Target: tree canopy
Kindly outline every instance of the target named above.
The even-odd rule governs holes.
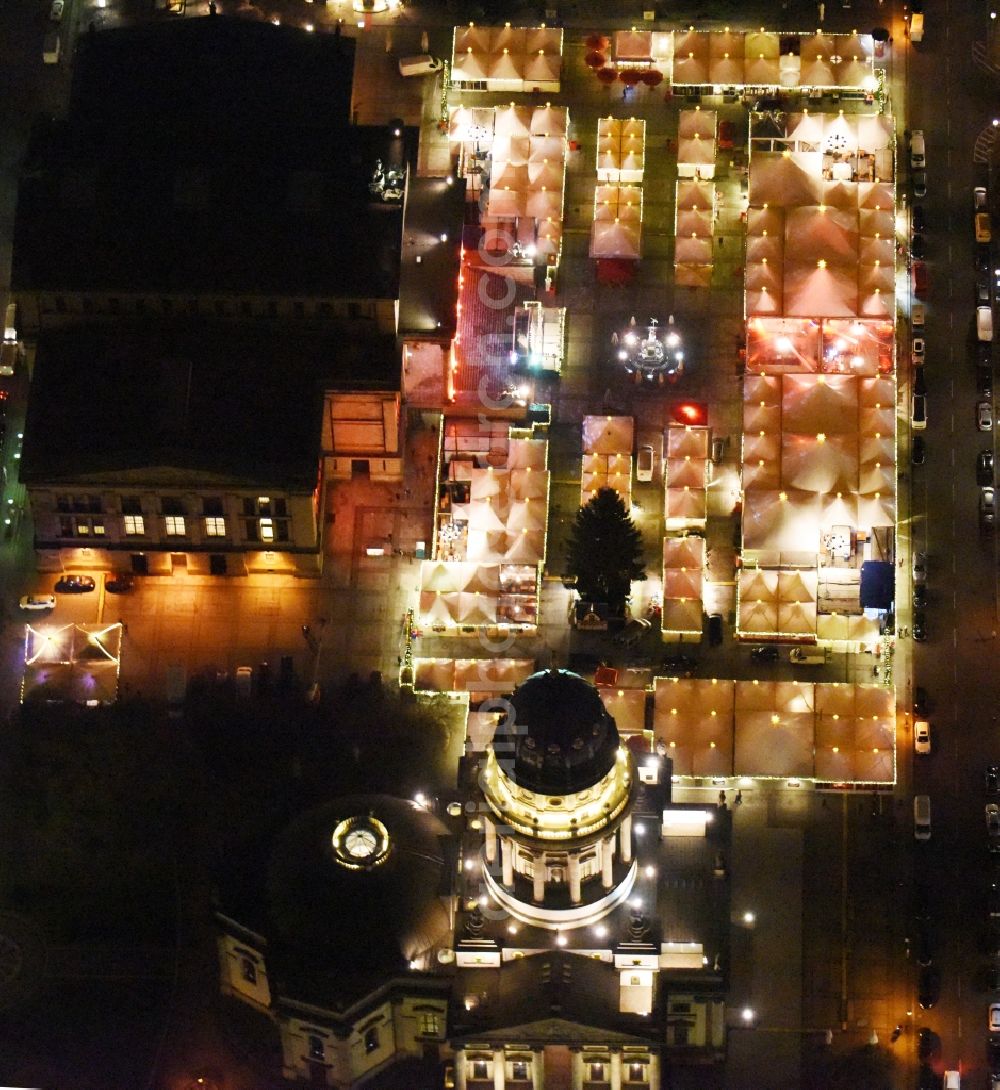
[[[632,582],[645,579],[642,537],[619,494],[613,489],[603,488],[589,502],[578,510],[567,548],[567,565],[569,573],[577,577],[577,590],[582,600],[607,604],[614,615],[623,613]]]

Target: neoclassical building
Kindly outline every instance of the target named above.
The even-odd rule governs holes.
[[[605,709],[596,689],[566,671],[550,671],[530,677],[510,698],[487,755],[479,781],[486,808],[484,815],[483,875],[490,894],[519,921],[550,929],[573,928],[597,922],[630,895],[637,874],[632,845],[632,808],[635,796],[635,771],[630,753],[621,745],[615,723]]]

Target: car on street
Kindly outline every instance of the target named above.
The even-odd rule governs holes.
[[[916,685],[913,690],[913,713],[918,716],[927,716],[929,709],[929,701],[926,689],[922,686]]]
[[[985,807],[985,816],[989,841],[990,851],[1000,851],[1000,807],[995,803],[988,803]]]
[[[54,595],[27,595],[20,598],[19,607],[24,610],[40,610],[51,609],[56,606],[56,599]]]
[[[927,628],[925,615],[919,611],[915,611],[912,618],[912,629],[913,639],[919,642],[924,642],[927,638]]]
[[[130,592],[134,587],[134,576],[129,572],[120,571],[116,572],[107,573],[105,577],[105,589],[109,592],[115,594],[121,594]]]
[[[992,405],[986,401],[980,401],[976,407],[976,418],[977,428],[981,431],[987,432],[992,430],[993,422]]]
[[[718,127],[718,148],[721,150],[728,150],[734,148],[735,140],[737,133],[736,124],[730,120],[720,120]]]
[[[915,366],[913,369],[913,389],[915,394],[926,396],[927,391],[926,389],[925,368],[922,366]]]
[[[1000,883],[995,881],[990,884],[988,892],[988,913],[991,918],[995,918],[1000,917]]]
[[[976,362],[978,367],[992,370],[992,363],[993,359],[992,344],[989,342],[983,342],[977,341],[977,358]]]
[[[60,577],[55,586],[55,591],[63,593],[82,593],[93,591],[96,585],[93,577],[88,575],[79,575],[67,574]]]
[[[989,1005],[988,1020],[988,1028],[991,1033],[1000,1031],[1000,1003],[995,1003]]]
[[[774,646],[758,646],[751,648],[750,657],[752,661],[763,662],[777,662],[779,658],[779,649]]]
[[[914,727],[914,748],[916,753],[920,755],[929,755],[931,752],[931,733],[929,721],[923,719],[915,720]]]
[[[983,450],[977,455],[976,472],[976,477],[977,483],[981,486],[988,486],[994,484],[994,456],[992,450]]]
[[[932,1008],[937,1002],[940,996],[941,980],[940,970],[934,966],[928,966],[921,969],[918,978],[918,1001],[921,1008],[926,1010]]]
[[[922,393],[914,392],[911,397],[911,427],[914,431],[925,430],[927,426],[927,399],[926,394]]]
[[[982,399],[992,402],[993,397],[992,368],[977,367],[977,396]]]
[[[974,212],[988,211],[987,189],[982,186],[978,186],[973,189],[974,207]]]
[[[919,299],[925,299],[929,288],[929,276],[926,264],[923,260],[913,260],[911,268],[911,272],[913,291],[914,295]]]
[[[911,240],[911,252],[914,258],[922,259],[926,257],[926,243],[923,235],[919,234],[914,234]]]
[[[917,198],[924,198],[927,194],[927,178],[926,171],[921,170],[912,172],[912,183],[913,195]]]
[[[912,215],[911,224],[913,232],[924,232],[927,226],[924,206],[920,204],[914,204],[912,208]]]
[[[931,921],[929,916],[921,915],[916,918],[917,929],[916,934],[915,959],[918,966],[925,967],[933,965],[933,941],[931,931]]]
[[[921,1063],[932,1061],[940,1057],[941,1051],[941,1040],[938,1034],[928,1027],[921,1027],[918,1032],[918,1058]]]
[[[697,660],[689,656],[682,654],[664,656],[661,660],[661,666],[666,669],[679,676],[690,676],[693,671],[698,665]]]
[[[723,619],[721,614],[713,613],[708,617],[708,630],[709,644],[712,646],[717,646],[723,643],[724,636]]]
[[[989,275],[979,270],[976,277],[975,294],[975,300],[978,305],[989,305],[991,297],[991,287]]]
[[[919,551],[913,554],[912,565],[912,579],[915,584],[925,583],[927,579],[927,552]]]
[[[987,794],[1000,794],[1000,765],[994,764],[986,766],[985,775],[985,786]]]
[[[982,530],[990,531],[994,530],[996,513],[995,506],[995,489],[991,487],[982,487],[980,491],[979,510],[980,526]]]
[[[913,437],[911,448],[911,463],[915,466],[921,466],[925,464],[926,456],[926,448],[924,438],[918,435]]]
[[[922,365],[925,357],[925,338],[922,336],[914,336],[911,341],[911,363],[918,365]]]
[[[636,463],[636,480],[640,482],[647,482],[651,481],[653,477],[654,461],[654,454],[652,446],[644,445],[639,448]]]
[[[927,589],[926,584],[915,584],[913,587],[912,602],[915,609],[922,609],[926,607],[927,603]]]

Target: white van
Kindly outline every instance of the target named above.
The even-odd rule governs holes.
[[[17,304],[14,302],[9,302],[5,311],[5,322],[3,340],[10,342],[16,342],[18,338],[16,326],[16,318]]]
[[[638,453],[636,461],[636,478],[638,482],[648,482],[652,480],[654,468],[654,452],[652,446],[646,445],[640,447]]]
[[[988,306],[979,306],[976,311],[976,323],[978,341],[989,342],[993,341],[993,330],[992,309]]]
[[[913,802],[914,816],[914,835],[917,840],[929,840],[931,836],[931,807],[929,795],[916,795]]]
[[[922,12],[914,12],[911,17],[909,34],[911,42],[921,42],[924,34],[924,16]]]
[[[926,168],[925,145],[924,130],[917,129],[912,131],[910,139],[910,165],[912,170],[923,170]]]
[[[411,56],[401,57],[398,62],[399,74],[404,77],[421,76],[439,71],[443,68],[443,61],[428,54],[422,54]]]
[[[925,304],[920,302],[913,302],[911,305],[911,313],[910,318],[912,327],[916,329],[922,329],[925,325],[925,319],[926,315]]]
[[[946,1070],[944,1074],[943,1090],[961,1090],[961,1078],[959,1070]]]

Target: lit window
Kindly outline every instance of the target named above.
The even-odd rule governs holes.
[[[95,536],[105,536],[105,526],[103,520],[94,520],[92,524],[92,531]]]
[[[477,1080],[486,1079],[488,1076],[488,1062],[485,1060],[474,1060],[471,1065],[472,1069],[472,1077]]]
[[[628,1066],[628,1081],[639,1082],[645,1080],[645,1065],[637,1062],[631,1062]]]
[[[511,1076],[513,1080],[523,1081],[528,1079],[529,1075],[528,1062],[519,1060],[511,1062]]]
[[[593,1062],[589,1064],[589,1081],[603,1082],[606,1078],[606,1067],[604,1063],[595,1063]]]
[[[364,1033],[364,1047],[366,1053],[371,1053],[375,1051],[379,1048],[379,1035],[377,1027],[371,1027]]]
[[[183,536],[185,533],[185,520],[183,516],[171,515],[165,516],[165,530],[167,535],[174,536]]]
[[[252,959],[244,956],[241,960],[241,974],[243,981],[252,984],[257,984],[257,976],[256,967]]]
[[[260,536],[262,541],[269,542],[274,540],[274,527],[272,518],[262,518],[260,521]]]
[[[126,535],[144,535],[144,518],[140,515],[126,515],[123,517],[124,527],[124,531]]]
[[[422,1014],[420,1017],[420,1032],[422,1035],[435,1036],[439,1035],[439,1018],[437,1014]]]
[[[316,1035],[309,1035],[308,1040],[308,1044],[309,1058],[313,1060],[319,1060],[321,1061],[325,1059],[325,1051],[323,1039]]]
[[[89,536],[91,528],[89,522],[85,520],[77,520],[76,525],[76,532],[78,536]]]
[[[211,516],[205,518],[205,531],[207,536],[216,537],[225,536],[225,519],[222,517]]]

